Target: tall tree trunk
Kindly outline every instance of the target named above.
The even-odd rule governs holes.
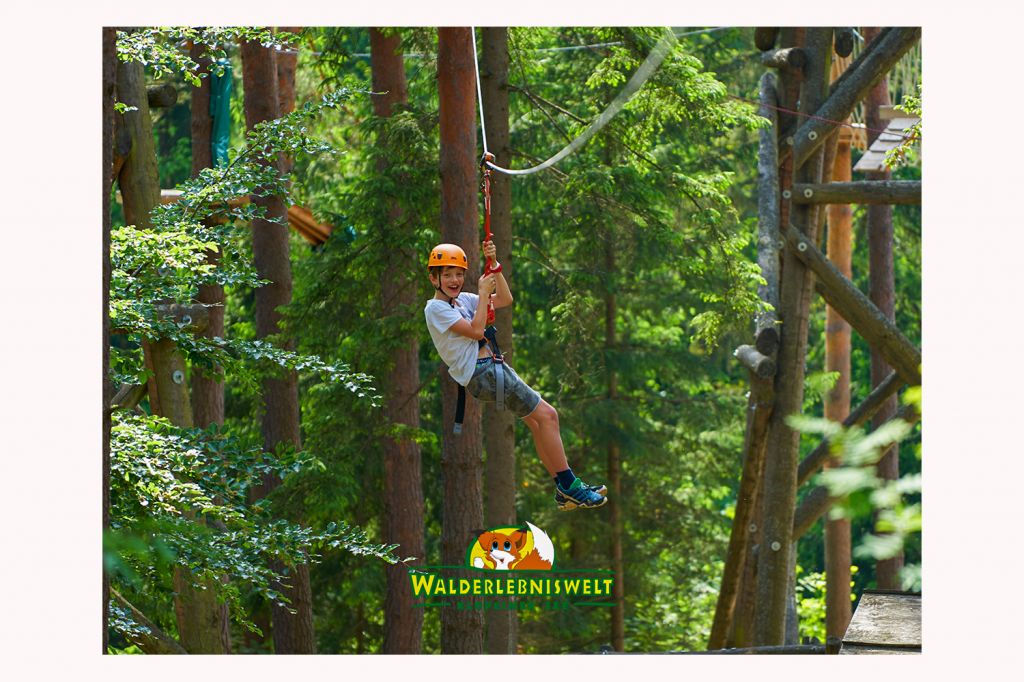
[[[292,284],[285,202],[283,195],[252,196],[253,203],[266,209],[267,219],[253,220],[253,253],[258,276],[271,282],[255,290],[256,335],[261,339],[279,333],[280,307],[291,302]],[[291,601],[290,608],[272,605],[272,625],[275,654],[311,654],[316,653],[308,563],[288,567],[287,584],[280,584],[280,589]],[[263,380],[264,411],[262,417],[262,433],[265,450],[273,453],[280,444],[301,449],[297,379],[297,373],[289,371]],[[254,42],[244,42],[241,47],[246,124],[250,129],[261,122],[277,118],[279,108],[275,51]],[[267,476],[253,494],[255,500],[265,496],[282,483],[277,476]],[[290,351],[295,346],[289,339],[282,345]],[[273,568],[280,571],[285,567],[272,561]],[[277,217],[282,223],[270,222]]]
[[[191,99],[191,123],[192,175],[197,176],[202,170],[213,166],[211,141],[213,121],[210,112],[210,77],[202,80],[201,86],[192,88]],[[192,376],[192,391],[193,415],[195,424],[204,428],[212,424],[224,425],[224,385],[214,377],[196,368]],[[200,286],[197,301],[209,306],[209,322],[201,335],[211,338],[224,336],[224,288],[218,284],[205,284]],[[202,46],[194,45],[191,49],[191,57],[199,63],[203,71],[209,73],[209,61]],[[214,252],[207,257],[216,263],[218,254]]]
[[[487,528],[516,525],[515,490],[514,415],[508,411],[497,411],[492,402],[483,406],[483,436],[486,455],[485,489],[486,495],[485,519]],[[508,168],[510,156],[508,74],[509,62],[507,27],[482,28],[481,86],[489,151],[493,153],[497,164]],[[509,176],[492,172],[491,225],[498,256],[505,278],[511,278],[513,264],[511,258],[511,185]],[[515,654],[517,646],[518,613],[513,609],[487,611],[487,652],[493,654]],[[503,353],[511,356],[513,337],[513,318],[511,306],[495,311],[495,321],[498,343]]]
[[[851,530],[849,519],[825,520],[826,626],[827,635],[843,637],[851,617],[850,583],[851,571]],[[841,423],[850,413],[851,327],[831,306],[826,306],[826,342],[825,361],[826,371],[838,373],[838,379],[830,392],[825,397],[824,418]],[[827,206],[828,230],[827,254],[830,261],[849,279],[852,275],[852,207],[847,204]],[[851,180],[851,135],[841,133],[833,168],[833,182],[843,182]],[[833,460],[825,466],[833,466],[838,463]]]
[[[211,139],[213,122],[210,110],[210,78],[206,77],[200,86],[192,88],[190,112],[191,121],[192,177],[198,176],[202,169],[213,166]],[[224,383],[200,368],[193,367],[192,378],[192,408],[194,424],[202,428],[215,424],[222,426],[224,422]],[[197,302],[208,306],[208,324],[200,334],[210,339],[224,336],[224,305],[225,299],[223,286],[218,284],[204,284],[199,287]],[[228,604],[220,604],[221,615],[222,639],[225,644],[224,653],[231,653],[230,614]],[[190,49],[191,56],[205,73],[209,74],[209,58],[204,56],[205,49],[199,45],[193,45]],[[218,252],[208,252],[207,259],[215,264],[219,259]],[[222,580],[229,580],[225,575]]]
[[[614,651],[624,652],[624,617],[625,606],[624,591],[625,575],[623,559],[623,524],[621,506],[621,484],[620,445],[614,439],[610,439],[607,448],[608,485],[611,493],[608,499],[610,532],[610,551],[615,579],[613,583],[613,603],[611,618],[611,643]],[[605,294],[605,355],[613,353],[617,344],[616,331],[617,303],[615,294],[610,291]],[[610,233],[605,246],[605,259],[606,281],[610,281],[614,275],[616,266],[615,255],[615,245]],[[607,399],[611,402],[617,401],[617,374],[614,369],[608,369]]]
[[[895,320],[895,304],[892,205],[868,205],[867,214],[867,227],[869,246],[869,298],[889,320]],[[870,131],[885,128],[885,123],[879,114],[879,107],[889,104],[888,77],[884,75],[868,93],[865,109],[869,145],[879,135]],[[900,589],[900,574],[905,560],[901,551],[896,557],[876,562],[876,578],[878,587],[882,589]],[[886,481],[899,479],[898,443],[887,449],[877,466],[878,476]],[[884,381],[891,369],[879,352],[871,350],[871,378],[873,387]],[[872,419],[872,427],[876,428],[895,415],[898,407],[897,396],[893,395],[885,402]],[[868,180],[888,180],[892,177],[889,170],[868,173]],[[878,27],[864,27],[864,39],[869,42],[881,32]]]
[[[383,438],[386,542],[400,545],[400,555],[418,557],[411,565],[422,564],[424,556],[424,523],[420,446],[410,439]],[[422,271],[415,253],[407,249],[394,249],[393,244],[408,243],[407,226],[396,197],[380,197],[394,206],[380,232],[395,236],[387,239],[382,253],[381,296],[381,315],[386,316],[415,306],[417,299],[417,277]],[[387,567],[383,654],[417,654],[421,652],[423,610],[414,607],[407,565],[401,564]],[[394,352],[394,364],[386,379],[385,421],[419,428],[419,343],[414,337],[405,340]],[[384,94],[373,96],[375,116],[391,117],[394,105],[406,103],[407,91],[400,36],[396,34],[385,36],[380,29],[370,28],[370,36],[373,92]],[[388,171],[386,161],[381,161],[381,171]]]
[[[776,388],[776,404],[771,418],[766,452],[763,541],[759,555],[755,645],[782,645],[785,640],[786,610],[789,593],[792,527],[795,508],[799,434],[786,423],[786,417],[801,412],[807,341],[808,316],[813,280],[811,272],[787,250],[784,261],[780,302],[782,323],[781,344],[778,357]],[[811,115],[824,99],[832,47],[831,28],[807,28],[806,45],[807,61],[800,101],[800,112]],[[817,231],[816,208],[792,206],[792,223],[815,240]],[[823,149],[819,149],[803,166],[794,169],[795,181],[817,182],[821,179]]]
[[[110,321],[109,316],[110,260],[111,200],[113,162],[113,128],[117,62],[116,51],[116,29],[106,26],[102,31],[102,137],[102,275],[103,279],[102,288],[102,420],[102,524],[104,534],[110,528],[110,450],[111,416],[109,408],[113,395],[113,389],[110,376]],[[110,590],[109,577],[104,568],[102,575],[102,653],[107,654]]]
[[[140,228],[151,228],[150,212],[159,202],[160,190],[154,141],[142,65],[136,62],[119,63],[117,74],[117,100],[137,109],[123,114],[120,120],[131,146],[119,171],[118,179],[126,221]],[[177,565],[174,570],[175,608],[181,644],[188,653],[225,653],[225,643],[223,638],[222,613],[213,589],[199,589],[192,587],[193,580],[189,570]],[[147,364],[155,373],[149,380],[148,394],[153,412],[167,418],[176,426],[187,428],[193,426],[188,389],[184,382],[186,368],[183,356],[169,340],[147,339],[142,342]]]
[[[440,222],[442,226],[441,241],[462,245],[469,261],[466,290],[475,289],[476,275],[480,270],[477,183],[475,74],[471,29],[463,27],[438,29],[438,69],[441,195]],[[443,503],[442,564],[453,566],[464,564],[466,548],[483,522],[481,477],[482,457],[480,405],[468,395],[462,435],[452,434],[456,398],[456,385],[443,365],[440,370],[442,389],[444,435],[442,449]],[[462,611],[446,607],[441,612],[441,653],[483,654],[483,613],[475,610]]]

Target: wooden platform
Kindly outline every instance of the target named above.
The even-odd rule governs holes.
[[[908,114],[896,109],[890,104],[879,108],[880,118],[886,122],[886,128],[878,136],[854,167],[852,171],[863,172],[877,172],[886,170],[885,161],[886,153],[900,144],[906,135],[906,130],[920,121],[920,118]]]
[[[921,633],[921,593],[912,593],[875,590],[865,590],[844,636],[839,654],[920,654],[922,650]]]

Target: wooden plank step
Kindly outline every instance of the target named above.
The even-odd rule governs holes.
[[[853,654],[878,653],[921,653],[921,594],[866,590],[863,594],[844,637],[840,653]],[[878,650],[869,652],[865,649]]]

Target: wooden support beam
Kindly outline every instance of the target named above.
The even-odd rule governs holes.
[[[177,103],[177,91],[174,86],[168,83],[163,84],[149,85],[146,90],[148,104],[151,109],[158,108],[169,108],[173,106]]]
[[[754,41],[757,48],[762,51],[770,50],[774,48],[779,32],[779,27],[757,27],[754,33]]]
[[[836,500],[830,496],[826,486],[818,486],[811,490],[798,507],[794,515],[793,539],[795,543],[820,518],[835,504]]]
[[[147,392],[147,384],[123,384],[113,398],[108,408],[110,410],[133,410],[141,401]]]
[[[765,436],[774,401],[773,381],[760,379],[753,373],[750,377],[751,392],[748,401],[747,426],[744,443],[743,468],[724,569],[708,649],[720,649],[726,645],[726,639],[732,623],[744,567],[755,560],[748,548],[751,544],[756,528],[752,526],[756,513],[757,491],[762,474],[765,449]]]
[[[763,52],[761,56],[761,61],[763,65],[773,68],[791,70],[800,70],[806,65],[806,54],[801,47],[788,47],[785,48]]]
[[[809,310],[813,291],[813,274],[801,260],[787,252],[781,279],[780,314],[784,327],[777,359],[778,366],[775,384],[776,401],[768,429],[763,483],[765,492],[763,499],[762,549],[758,559],[754,645],[781,645],[786,643],[786,615],[791,593],[789,589],[793,579],[790,555],[793,516],[797,493],[796,472],[799,459],[799,434],[787,422],[788,416],[801,413],[804,393]],[[804,81],[801,88],[799,110],[804,115],[817,111],[824,98],[829,76],[832,50],[832,28],[805,28],[804,46],[807,53],[807,63],[803,71]],[[791,219],[783,220],[781,225],[797,224],[806,234],[805,238],[816,244],[818,229],[818,206],[793,206]],[[811,160],[794,166],[793,182],[817,183],[822,181],[823,148],[819,147]]]
[[[870,43],[865,50],[833,85],[829,97],[803,122],[795,133],[793,154],[796,167],[800,167],[824,142],[830,132],[851,113],[854,107],[866,94],[920,38],[921,27],[886,28],[881,35]]]
[[[793,184],[791,200],[796,204],[921,204],[922,181],[879,181],[836,182],[825,184]]]
[[[748,345],[741,345],[735,350],[734,355],[744,366],[758,377],[764,379],[771,377],[775,374],[776,368],[775,362],[771,357],[761,354],[754,346]]]
[[[834,267],[806,236],[791,225],[787,228],[786,236],[789,249],[817,276],[819,285],[818,290],[828,303],[842,315],[872,347],[878,350],[906,383],[916,386],[921,384],[921,352],[877,308],[855,285]]]
[[[855,42],[854,28],[848,27],[835,28],[834,35],[834,49],[836,54],[840,57],[845,58],[851,55]]]
[[[811,490],[797,508],[794,516],[793,541],[796,542],[820,518],[836,503],[837,499],[830,496],[828,490],[825,486],[818,486]],[[920,415],[912,405],[904,405],[892,419],[900,419],[912,424],[920,420]]]
[[[876,387],[842,422],[843,427],[859,426],[867,422],[893,393],[894,394],[905,382],[893,371],[884,382]],[[823,439],[816,448],[801,461],[798,468],[798,485],[804,484],[823,466],[830,456],[830,448],[828,439]]]
[[[778,102],[775,74],[765,73],[760,80],[760,114],[771,122],[771,126],[759,130],[758,175],[758,262],[765,284],[758,286],[758,296],[770,309],[759,313],[755,321],[755,346],[762,355],[771,356],[778,350],[780,335],[778,315],[779,303],[780,256],[780,201],[776,106]]]

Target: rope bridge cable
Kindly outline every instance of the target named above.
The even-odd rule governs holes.
[[[508,169],[499,166],[490,161],[485,161],[486,165],[493,170],[509,175],[529,175],[551,167],[577,150],[599,131],[615,116],[657,69],[677,42],[677,37],[673,31],[666,29],[665,33],[624,87],[608,106],[588,128],[556,154],[538,165],[524,169]],[[475,32],[474,26],[472,39],[478,98],[480,106],[480,120],[482,140],[485,157],[489,153],[486,136]]]

